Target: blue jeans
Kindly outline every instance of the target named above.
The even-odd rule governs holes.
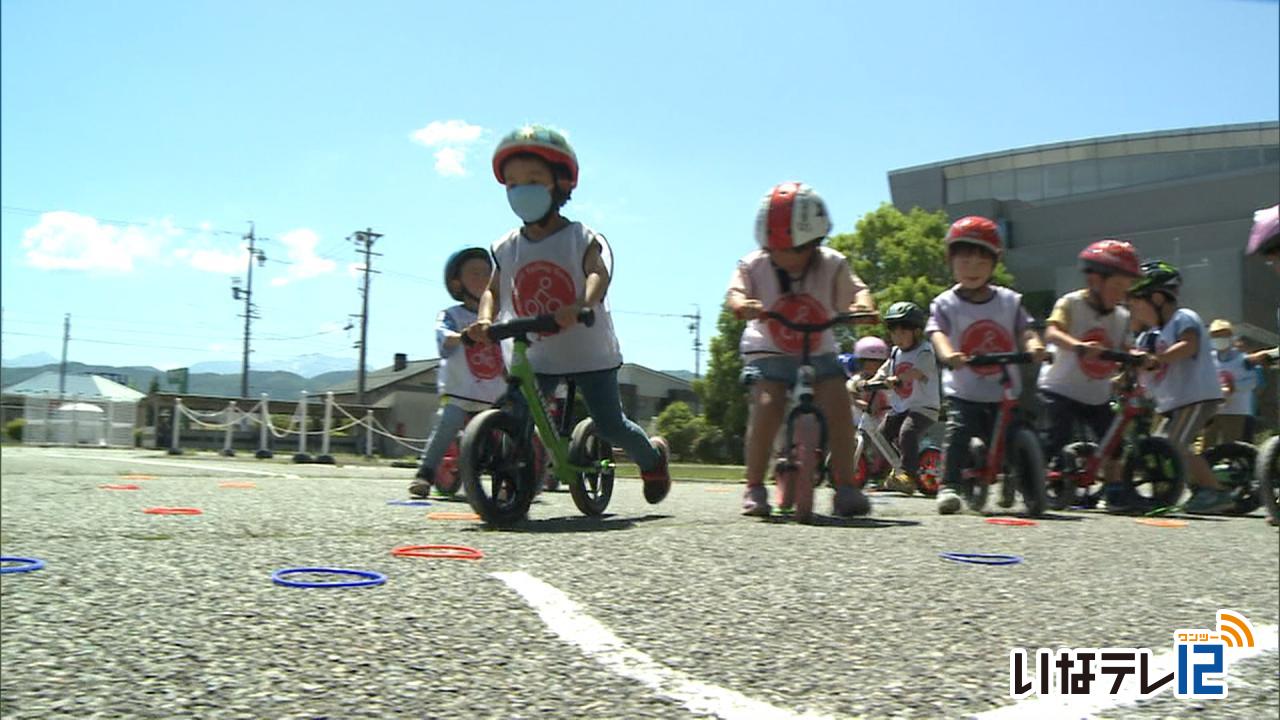
[[[962,469],[969,457],[971,438],[978,437],[985,443],[989,442],[995,424],[999,403],[976,402],[954,397],[946,397],[948,409],[945,430],[944,473],[943,481],[945,486],[963,494],[968,483],[962,478]]]
[[[617,368],[606,370],[570,374],[563,377],[574,382],[587,407],[588,413],[595,423],[595,431],[613,446],[620,448],[645,472],[656,470],[661,462],[661,457],[651,444],[648,437],[642,429],[623,414],[617,379]],[[538,386],[544,397],[550,398],[562,376],[538,374]]]
[[[468,421],[468,413],[456,404],[445,403],[438,408],[435,418],[435,422],[429,435],[419,469],[428,469],[434,474],[437,470],[442,459],[448,448]]]

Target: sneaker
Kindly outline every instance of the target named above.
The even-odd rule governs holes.
[[[850,484],[837,486],[833,501],[833,514],[840,517],[864,516],[869,514],[871,507],[869,499],[861,490]]]
[[[767,500],[767,489],[762,485],[751,485],[746,488],[743,495],[742,508],[742,514],[746,516],[765,517],[770,516],[771,508]]]
[[[651,445],[660,454],[660,463],[658,467],[650,471],[640,473],[644,484],[643,490],[646,501],[651,504],[656,504],[662,501],[669,492],[671,485],[668,460],[669,450],[667,442],[662,437],[655,437],[650,440]]]
[[[1235,508],[1235,501],[1230,492],[1223,490],[1202,487],[1198,489],[1187,503],[1183,507],[1184,512],[1191,514],[1223,514]]]
[[[419,468],[415,476],[414,480],[409,487],[409,494],[413,497],[419,499],[426,499],[430,493],[433,476],[432,470],[424,466]]]
[[[885,484],[887,489],[902,493],[909,496],[914,494],[916,485],[915,481],[906,473],[902,471],[894,471],[888,477]]]
[[[1103,497],[1106,511],[1113,514],[1142,514],[1152,509],[1151,501],[1139,495],[1129,486],[1125,484],[1110,484],[1104,487]]]
[[[954,514],[960,511],[963,502],[956,490],[950,487],[944,487],[938,493],[936,497],[936,505],[938,513],[944,515]]]

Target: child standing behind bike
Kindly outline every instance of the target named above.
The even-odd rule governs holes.
[[[489,282],[492,268],[489,252],[483,248],[473,247],[456,252],[447,259],[444,273],[446,289],[459,304],[442,310],[437,317],[436,336],[440,361],[437,371],[437,386],[440,403],[415,479],[408,489],[411,496],[422,498],[427,496],[446,451],[466,422],[470,414],[486,409],[502,395],[506,387],[502,356],[497,346],[462,346],[462,332],[475,321],[478,303]]]
[[[662,438],[649,439],[641,428],[623,415],[617,377],[622,358],[605,300],[612,273],[612,254],[605,237],[579,222],[571,222],[559,213],[578,183],[579,165],[573,149],[558,131],[535,125],[517,129],[503,138],[493,156],[492,167],[497,180],[506,186],[509,205],[524,224],[501,238],[492,246],[496,267],[489,286],[480,300],[477,321],[467,332],[478,343],[488,343],[487,329],[500,309],[503,320],[553,313],[562,332],[534,339],[527,354],[544,396],[549,396],[562,376],[574,381],[595,424],[596,432],[615,447],[621,447],[640,468],[645,499],[653,505],[663,500],[670,489],[667,444]],[[595,322],[590,327],[577,323],[580,309],[594,308]]]
[[[1141,274],[1139,256],[1131,244],[1113,239],[1104,239],[1089,245],[1077,256],[1087,287],[1066,294],[1057,300],[1047,322],[1045,341],[1057,347],[1054,363],[1041,368],[1038,380],[1039,393],[1049,422],[1045,453],[1051,463],[1058,457],[1078,426],[1088,426],[1098,441],[1102,440],[1112,422],[1110,403],[1117,364],[1099,357],[1103,350],[1125,351],[1130,347],[1129,311],[1122,305],[1129,289]],[[1130,487],[1122,483],[1119,457],[1106,458],[1104,467],[1105,497],[1108,509],[1117,512],[1131,507],[1136,500]],[[1064,488],[1058,499],[1072,497],[1075,488]],[[1064,476],[1063,482],[1074,482]]]
[[[1248,440],[1246,429],[1252,414],[1253,391],[1258,383],[1254,365],[1248,360],[1248,355],[1235,347],[1233,341],[1233,325],[1225,319],[1215,319],[1210,323],[1209,332],[1214,349],[1215,362],[1224,396],[1224,403],[1205,429],[1203,449],[1207,450],[1219,444]]]
[[[948,261],[957,284],[934,298],[925,332],[944,366],[942,387],[948,403],[944,463],[944,485],[935,499],[939,514],[953,514],[961,510],[963,485],[962,468],[973,437],[987,439],[992,432],[1003,391],[998,367],[966,367],[967,361],[975,355],[1012,352],[1023,346],[1038,364],[1045,351],[1017,292],[990,282],[1003,248],[996,223],[986,218],[970,215],[952,223],[946,237]],[[1013,392],[1020,391],[1020,376],[1015,371],[1012,376]]]
[[[1188,513],[1215,514],[1234,508],[1234,501],[1230,493],[1220,488],[1206,460],[1193,451],[1192,444],[1222,403],[1223,395],[1207,331],[1200,317],[1192,310],[1177,306],[1181,277],[1177,268],[1161,260],[1142,264],[1143,277],[1130,288],[1130,309],[1137,322],[1148,329],[1138,338],[1137,345],[1152,355],[1146,384],[1154,400],[1156,412],[1163,416],[1154,433],[1166,437],[1181,455],[1185,470],[1193,482],[1193,495],[1183,508]]]
[[[902,468],[891,476],[886,485],[887,489],[912,494],[917,484],[920,439],[938,419],[940,398],[938,369],[933,348],[923,341],[926,318],[922,309],[912,302],[898,302],[890,306],[883,318],[894,344],[887,359],[869,382],[885,381],[892,386],[888,394],[890,411],[881,422],[880,433],[895,443],[901,456]]]
[[[766,194],[757,215],[755,235],[759,248],[739,260],[727,292],[726,305],[737,317],[749,320],[739,347],[745,363],[743,378],[750,386],[750,410],[745,452],[746,484],[742,507],[743,515],[766,516],[771,512],[763,482],[769,457],[787,405],[788,387],[794,383],[800,359],[801,334],[757,318],[765,309],[795,322],[820,323],[841,312],[875,309],[871,293],[853,272],[843,254],[822,245],[832,226],[824,201],[813,189],[799,182],[782,183]],[[815,371],[814,400],[826,418],[836,488],[833,511],[838,516],[866,515],[870,509],[869,499],[853,484],[852,452],[854,437],[850,405],[844,386],[844,370],[837,359],[834,335],[829,329],[817,337],[811,361]]]

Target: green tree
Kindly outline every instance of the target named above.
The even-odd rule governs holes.
[[[691,455],[694,441],[699,430],[697,423],[701,418],[695,415],[687,404],[681,401],[674,401],[661,411],[656,420],[657,431],[667,442],[673,457],[680,459],[688,459]]]
[[[747,397],[740,380],[743,364],[738,350],[741,337],[746,323],[737,319],[726,309],[722,308],[717,321],[717,334],[709,342],[709,357],[706,375],[694,383],[694,388],[700,398],[705,419],[709,425],[719,428],[724,434],[724,441],[730,449],[730,453],[736,455],[732,448],[740,448],[745,433],[748,407]]]
[[[894,302],[912,301],[927,311],[932,299],[954,284],[946,259],[945,236],[950,223],[944,211],[927,212],[917,207],[904,214],[888,202],[860,218],[853,233],[835,235],[829,239],[830,246],[845,254],[855,272],[871,289],[881,312]],[[996,269],[994,277],[996,283],[1009,286],[1015,281],[1001,262]],[[881,333],[882,329],[875,326],[862,326],[857,331],[858,336]]]

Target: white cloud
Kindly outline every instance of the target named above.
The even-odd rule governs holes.
[[[192,268],[203,271],[231,275],[244,273],[247,268],[247,253],[242,249],[237,252],[230,252],[217,250],[182,248],[174,252],[175,256],[186,260]]]
[[[331,272],[337,267],[337,263],[330,259],[318,256],[315,251],[319,241],[318,235],[311,229],[302,228],[285,232],[279,239],[283,245],[289,262],[285,276],[273,278],[271,282],[273,286],[282,286],[294,281],[310,278]]]
[[[432,147],[444,145],[456,146],[469,144],[478,140],[483,132],[483,127],[476,125],[472,125],[462,120],[448,120],[446,121],[433,121],[426,126],[413,132],[411,136],[411,140],[428,147]]]
[[[480,139],[484,132],[484,127],[472,125],[462,120],[449,120],[445,121],[434,121],[410,134],[411,141],[429,148],[437,148],[434,153],[436,172],[442,176],[462,176],[466,174],[464,163],[467,147]]]
[[[135,260],[156,258],[167,238],[182,234],[167,221],[147,226],[132,225],[121,227],[99,223],[95,218],[71,212],[58,211],[41,214],[38,224],[24,231],[22,243],[28,264],[39,269],[52,270],[56,269],[129,273],[135,268]]]

